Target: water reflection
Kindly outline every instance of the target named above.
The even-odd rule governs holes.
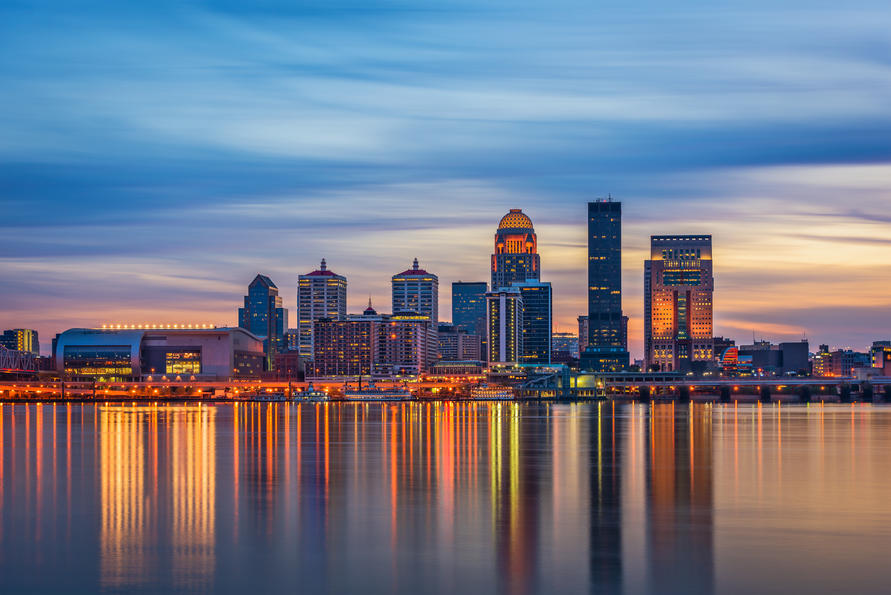
[[[800,586],[817,592],[837,589],[878,592],[889,575],[881,556],[891,543],[886,495],[891,487],[891,409],[868,406],[762,406],[469,403],[240,404],[224,405],[0,404],[0,586],[5,591],[60,589],[89,592],[98,590],[197,591],[451,592],[465,590],[517,594],[561,591],[618,593],[779,591]]]

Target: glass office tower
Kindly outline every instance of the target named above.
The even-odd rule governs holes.
[[[277,287],[270,278],[264,275],[258,274],[248,287],[248,295],[244,297],[244,306],[239,309],[239,327],[247,330],[263,340],[264,350],[266,357],[266,370],[273,370],[275,355],[280,352],[286,350],[285,339],[285,333],[288,327],[288,310],[282,307],[282,301]]]
[[[551,283],[529,280],[522,283],[514,283],[513,287],[519,289],[522,298],[523,310],[523,322],[522,326],[523,340],[523,346],[520,356],[520,363],[549,365],[551,361],[552,339],[552,298]]]
[[[482,344],[481,354],[487,353],[487,322],[486,295],[488,288],[486,282],[465,282],[460,281],[452,283],[452,324],[466,333],[479,336]]]

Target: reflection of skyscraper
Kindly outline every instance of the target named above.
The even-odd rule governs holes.
[[[714,590],[712,459],[711,415],[706,405],[695,405],[678,417],[674,404],[651,405],[649,456],[643,459],[649,463],[648,478],[648,499],[650,507],[648,515],[648,575],[649,590],[670,593],[708,593]]]
[[[495,291],[509,286],[515,282],[522,282],[528,279],[540,280],[540,258],[537,252],[537,238],[531,220],[519,209],[510,209],[509,213],[502,218],[495,235],[495,249],[491,259],[491,290]]]
[[[244,328],[263,340],[267,363],[266,370],[273,370],[275,354],[287,349],[284,338],[288,325],[288,310],[282,307],[282,299],[279,295],[278,289],[269,277],[258,274],[248,287],[248,295],[244,297],[244,307],[238,309],[239,321],[239,327]]]
[[[591,507],[590,530],[590,554],[591,582],[599,586],[598,592],[609,593],[622,593],[623,568],[622,561],[621,464],[619,444],[620,439],[614,404],[596,403],[596,412],[590,419],[589,435],[591,442],[590,489]]]
[[[616,371],[628,367],[629,355],[622,342],[621,258],[621,203],[608,199],[588,203],[588,345],[581,362],[581,368],[594,371]]]
[[[663,371],[701,371],[713,358],[712,299],[714,282],[712,272],[711,235],[695,236],[652,236],[650,260],[645,261],[644,288],[645,361],[648,368]]]

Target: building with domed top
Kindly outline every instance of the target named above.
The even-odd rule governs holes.
[[[540,279],[540,258],[537,252],[537,239],[531,219],[519,209],[511,209],[501,220],[495,234],[494,249],[491,259],[491,280],[490,291],[496,291],[510,286],[515,282]]]

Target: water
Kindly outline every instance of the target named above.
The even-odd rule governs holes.
[[[178,592],[487,593],[624,592],[695,593],[884,592],[891,575],[888,553],[891,542],[891,408],[867,405],[758,406],[469,403],[136,405],[130,404],[7,404],[0,406],[0,592],[107,592]]]

